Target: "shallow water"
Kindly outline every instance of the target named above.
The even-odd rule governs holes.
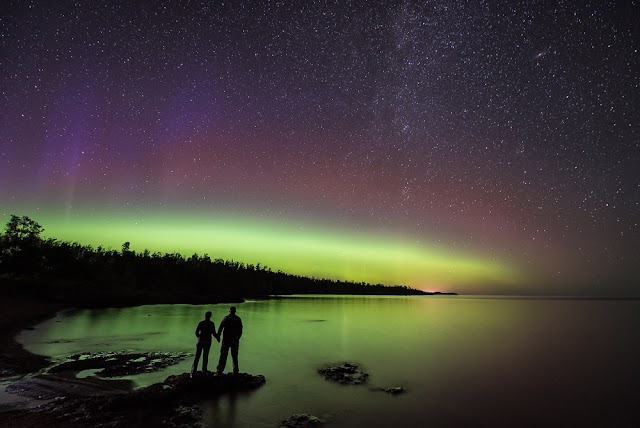
[[[330,427],[373,426],[435,427],[448,426],[501,427],[578,426],[639,426],[640,378],[640,302],[555,299],[491,298],[448,296],[398,297],[328,296],[252,301],[237,305],[245,327],[240,349],[240,371],[267,376],[267,384],[255,392],[205,401],[203,405],[206,427],[274,426],[295,413],[310,413],[327,420]],[[212,310],[216,326],[227,311],[229,305],[155,305],[127,308],[67,311],[19,336],[19,341],[32,352],[58,358],[81,352],[129,349],[133,351],[194,351],[195,343],[194,329],[206,310]],[[359,362],[370,375],[370,386],[344,386],[327,382],[315,372],[322,364],[346,361]],[[160,372],[129,377],[140,387],[164,380],[168,375],[190,371],[190,359]],[[403,386],[408,393],[397,396],[371,391],[369,387]],[[208,368],[214,370],[219,350],[213,345]]]

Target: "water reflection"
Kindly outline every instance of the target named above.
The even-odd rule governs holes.
[[[634,405],[640,399],[635,380],[640,379],[638,334],[640,330],[640,302],[465,298],[461,297],[364,297],[360,296],[283,299],[247,302],[237,306],[245,327],[240,350],[240,367],[250,373],[266,375],[268,384],[251,394],[220,397],[202,402],[206,426],[226,427],[266,425],[273,426],[295,413],[326,415],[332,426],[395,426],[400,416],[403,426],[578,426],[633,426],[639,422]],[[212,310],[216,326],[228,310],[228,305],[157,305],[115,309],[68,311],[22,335],[20,339],[30,351],[56,357],[87,351],[112,350],[194,352],[193,330],[205,310]],[[325,382],[315,371],[323,363],[358,361],[371,375],[371,387],[404,386],[409,392],[398,398],[370,391],[368,387],[346,387]],[[169,375],[189,371],[190,359],[161,372],[131,377],[139,386],[160,381]],[[210,359],[217,360],[219,345],[213,344]]]
[[[203,411],[203,425],[210,427],[227,427],[248,426],[244,421],[242,411],[238,412],[238,403],[242,404],[243,401],[249,400],[253,392],[249,391],[239,392],[235,391],[221,396],[215,396],[203,401],[199,404]]]

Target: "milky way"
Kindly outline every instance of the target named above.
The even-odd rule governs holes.
[[[43,224],[49,236],[117,247],[127,239],[135,249],[209,253],[297,273],[472,292],[638,295],[640,268],[640,181],[637,169],[640,164],[640,2],[388,1],[228,2],[196,1],[60,1],[5,1],[1,7],[0,215],[27,214]],[[196,225],[202,238],[186,229]]]

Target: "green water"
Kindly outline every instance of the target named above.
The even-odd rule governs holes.
[[[240,348],[240,371],[266,376],[267,384],[252,393],[223,397],[202,402],[206,427],[272,427],[295,413],[310,413],[327,420],[330,427],[371,426],[435,427],[446,426],[502,427],[529,426],[638,426],[640,418],[638,410],[640,370],[640,302],[554,299],[476,298],[457,296],[398,297],[306,297],[247,302],[236,306],[245,326]],[[195,351],[194,329],[206,310],[212,310],[215,324],[227,313],[228,305],[155,305],[128,308],[68,311],[18,336],[29,351],[57,358],[80,352],[129,349],[135,351]],[[341,386],[326,381],[315,372],[322,364],[348,361],[360,363],[370,375],[370,387],[403,386],[408,392],[398,397],[372,391],[366,386]],[[160,381],[170,375],[190,371],[190,359],[156,373],[130,377],[139,387]],[[214,345],[210,358],[210,369],[214,369],[219,349]]]

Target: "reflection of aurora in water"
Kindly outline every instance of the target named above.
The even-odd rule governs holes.
[[[470,254],[456,254],[446,248],[419,244],[408,237],[396,237],[383,234],[359,233],[305,225],[301,226],[290,225],[281,220],[269,220],[223,215],[207,218],[180,215],[161,217],[145,214],[133,220],[120,216],[106,217],[82,216],[63,222],[55,217],[43,216],[41,222],[45,227],[47,235],[63,240],[119,249],[123,242],[130,241],[132,249],[181,253],[188,256],[194,253],[207,254],[213,258],[231,259],[254,264],[259,263],[272,269],[300,275],[376,283],[407,285],[428,290],[467,284],[514,284],[519,276],[515,270],[488,258]]]
[[[236,305],[245,327],[240,346],[240,370],[266,376],[266,386],[248,395],[225,396],[219,401],[210,399],[203,405],[206,427],[273,426],[295,413],[307,412],[316,415],[330,415],[333,427],[372,426],[397,426],[399,414],[405,427],[444,426],[538,427],[593,426],[632,426],[637,419],[637,381],[639,374],[640,344],[636,339],[640,321],[640,302],[555,299],[524,299],[450,296],[372,297],[321,296],[252,301]],[[135,352],[194,352],[195,346],[194,327],[207,310],[212,310],[215,324],[228,312],[228,304],[211,305],[160,305],[66,312],[21,334],[19,340],[28,351],[59,357],[89,350],[105,350],[103,344],[109,342],[112,349],[128,348]],[[344,386],[325,381],[315,370],[327,363],[357,362],[370,376],[367,386]],[[160,371],[129,377],[140,386],[162,381],[168,376],[190,371],[191,358]],[[404,386],[408,392],[400,397],[369,391],[369,387]],[[214,345],[209,359],[217,359],[219,345]],[[57,339],[68,339],[69,343],[51,344]],[[145,338],[133,344],[130,338]]]

